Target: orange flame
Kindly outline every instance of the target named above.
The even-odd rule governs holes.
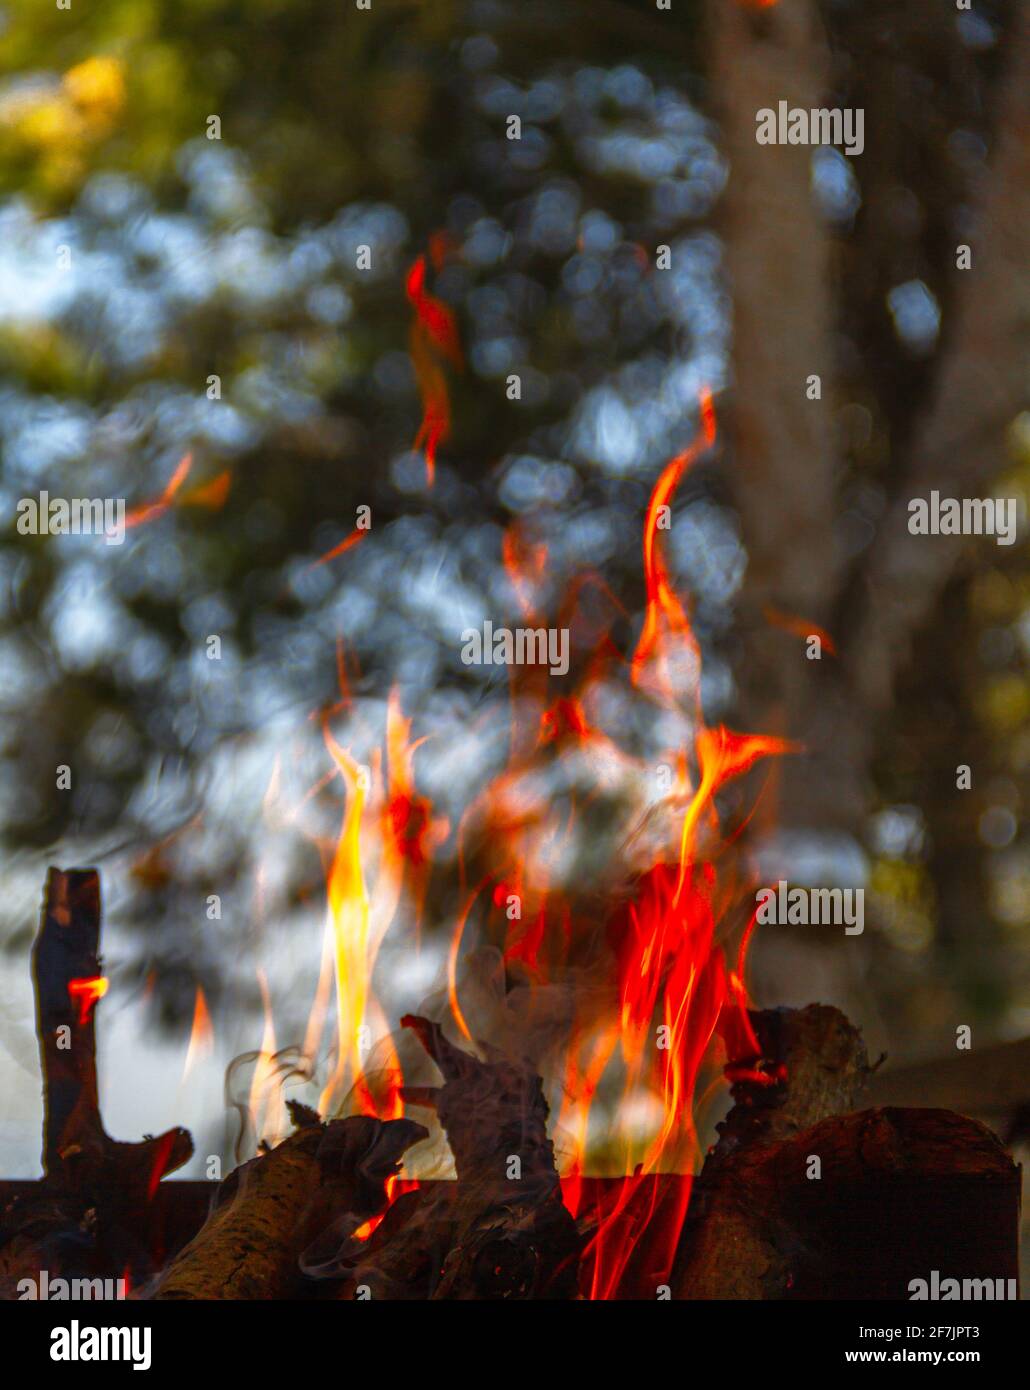
[[[644,623],[632,661],[632,681],[640,687],[653,683],[659,693],[671,701],[674,696],[674,681],[668,669],[669,642],[676,639],[699,666],[699,653],[687,614],[672,585],[658,532],[669,528],[671,499],[685,472],[716,439],[716,420],[711,392],[706,387],[701,394],[701,431],[699,437],[666,465],[653,490],[648,507],[644,533],[644,568],[647,598]],[[649,678],[650,664],[656,657],[658,670]]]
[[[831,655],[836,656],[837,650],[833,637],[827,630],[800,616],[785,612],[770,605],[766,605],[763,610],[766,620],[771,624],[805,641],[814,636],[818,638],[822,647]]]
[[[369,900],[362,868],[360,843],[361,823],[368,782],[368,773],[336,741],[326,725],[323,732],[327,747],[343,779],[346,791],[345,813],[327,882],[328,926],[332,936],[336,977],[338,1058],[333,1084],[338,1087],[350,1065],[356,1079],[362,1076],[362,1054],[368,986]],[[323,1095],[323,1107],[329,1097]]]
[[[391,920],[400,890],[399,880],[392,872],[384,874],[376,910],[377,925],[373,923],[372,906],[362,864],[362,825],[367,795],[371,789],[371,770],[358,764],[348,751],[341,747],[324,721],[323,738],[347,790],[344,817],[327,878],[327,940],[331,945],[336,984],[338,1053],[335,1071],[324,1091],[320,1106],[325,1111],[342,1091],[345,1077],[350,1076],[357,1113],[397,1119],[402,1113],[400,1067],[389,1036],[384,1036],[380,1045],[387,1055],[380,1072],[382,1094],[377,1095],[364,1068],[364,1054],[370,1046],[372,1023],[380,1014],[370,987],[380,942]]]
[[[74,978],[68,981],[68,993],[73,1002],[77,1000],[79,1008],[78,1024],[83,1027],[89,1019],[90,1013],[95,1004],[109,991],[109,981],[107,977],[99,976],[90,978]]]
[[[191,469],[193,460],[192,453],[186,453],[179,462],[159,499],[130,510],[127,514],[125,524],[127,528],[148,522],[162,515],[169,509]]]
[[[191,505],[213,510],[221,509],[227,499],[231,486],[231,472],[225,469],[213,479],[179,495],[193,464],[193,454],[187,452],[179,462],[159,498],[127,511],[125,522],[127,529],[155,520],[169,510],[177,498],[184,505]]]
[[[190,1073],[200,1056],[211,1051],[213,1046],[213,1029],[209,1011],[203,989],[198,985],[196,990],[195,1005],[190,1037],[183,1072],[184,1080]]]
[[[181,500],[182,504],[218,511],[225,503],[231,489],[232,476],[230,470],[223,470],[207,483],[201,484],[183,494]]]
[[[368,529],[355,528],[346,538],[311,564],[308,568],[316,568],[329,562],[348,551],[358,544],[368,533]]]
[[[438,446],[449,439],[451,428],[450,396],[440,361],[441,356],[459,370],[464,366],[454,311],[441,300],[425,291],[426,259],[424,255],[418,257],[410,269],[406,281],[406,294],[414,309],[409,348],[423,403],[423,419],[413,445],[415,449],[424,448],[428,485],[432,486],[435,476],[435,461]],[[443,254],[439,243],[434,243],[433,256],[438,268]]]
[[[659,532],[668,528],[672,498],[687,469],[717,438],[712,394],[705,390],[696,440],[664,467],[651,495],[642,534],[646,605],[640,637],[627,664],[617,654],[607,626],[618,607],[595,575],[576,579],[561,605],[561,621],[577,628],[575,652],[588,651],[581,680],[552,691],[544,667],[512,675],[513,717],[506,763],[463,816],[456,835],[461,901],[446,957],[446,998],[461,1037],[472,1042],[482,1013],[461,972],[465,943],[481,925],[500,945],[505,978],[528,997],[526,1019],[544,1015],[570,979],[589,974],[591,990],[574,989],[553,1079],[561,1088],[557,1122],[564,1157],[561,1186],[570,1209],[592,1225],[580,1285],[588,1298],[615,1297],[645,1230],[650,1241],[650,1269],[669,1271],[690,1197],[689,1178],[664,1197],[659,1175],[693,1171],[699,1158],[698,1116],[720,1046],[734,1058],[757,1056],[743,974],[757,915],[743,912],[747,886],[734,877],[720,818],[720,793],[766,758],[795,751],[785,739],[706,725],[699,695],[700,652],[686,603],[677,596]],[[341,784],[346,798],[336,844],[320,843],[326,855],[326,921],[321,971],[303,1052],[313,1059],[335,983],[337,1058],[318,1107],[326,1114],[344,1099],[359,1112],[391,1119],[403,1113],[401,1066],[374,991],[374,973],[380,945],[398,914],[406,888],[417,940],[430,871],[450,828],[418,786],[415,757],[421,745],[394,689],[388,698],[384,742],[364,768],[330,731],[329,720],[343,708],[356,720],[342,647],[338,651],[341,700],[322,716],[322,731],[333,769],[310,794]],[[586,911],[563,888],[562,870],[579,816],[609,789],[624,798],[628,784],[647,809],[642,820],[661,816],[658,849],[636,831],[628,838],[634,883],[609,912]],[[692,733],[667,755],[676,775],[656,804],[639,792],[647,769],[604,731],[602,685],[622,670],[634,688],[671,710],[680,711],[684,656],[693,675]],[[515,524],[505,533],[501,551],[515,609],[535,626],[543,623],[548,552]],[[438,357],[460,360],[453,316],[426,292],[424,257],[408,276],[407,292],[417,311],[412,335],[442,381]],[[588,1171],[597,1162],[601,1135],[606,1162],[626,1176],[615,1198],[602,1201]],[[569,765],[584,775],[585,792],[571,773],[558,797],[544,772]],[[276,1058],[267,987],[262,980],[267,1022],[260,1058]],[[588,585],[602,596],[607,617],[599,622],[582,598]],[[359,1226],[354,1238],[367,1241],[384,1218],[381,1212]],[[521,733],[514,724],[516,703],[530,711]],[[404,1179],[387,1185],[387,1207],[396,1196]],[[374,1068],[368,1058],[373,1032],[378,1035]],[[357,543],[352,536],[323,560]],[[279,796],[279,762],[272,781]]]

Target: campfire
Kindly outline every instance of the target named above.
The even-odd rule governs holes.
[[[117,1284],[135,1299],[703,1299],[908,1298],[913,1277],[1015,1279],[1020,1175],[999,1141],[978,1122],[941,1109],[860,1108],[871,1067],[859,1029],[835,1008],[756,1009],[747,992],[747,958],[763,898],[747,852],[747,823],[777,761],[802,751],[779,736],[706,725],[700,699],[700,654],[686,601],[675,592],[662,542],[676,486],[716,439],[715,407],[704,393],[697,439],[666,466],[652,492],[642,533],[647,616],[628,659],[588,602],[603,586],[587,574],[562,600],[559,622],[579,681],[562,683],[540,598],[548,574],[545,550],[512,527],[503,550],[527,663],[511,665],[509,762],[453,828],[419,787],[411,720],[391,695],[382,753],[365,766],[342,741],[336,722],[349,697],[319,714],[332,786],[342,790],[342,826],[326,857],[325,943],[305,1037],[281,1050],[266,1036],[245,1117],[260,1139],[256,1153],[221,1181],[166,1181],[194,1152],[184,1128],[129,1144],[108,1136],[100,1115],[94,1033],[112,992],[101,961],[101,885],[96,869],[51,869],[33,961],[45,1105],[44,1178],[0,1185],[0,1297],[32,1298],[43,1270],[50,1288]],[[418,952],[435,851],[454,835],[460,900],[441,988],[422,1011],[387,1017],[376,971],[383,942],[404,930]],[[670,750],[657,778],[603,723],[602,685],[624,680],[664,718],[692,691],[690,744]],[[614,784],[649,787],[618,834],[619,861],[586,892],[568,892],[561,872],[573,825]],[[427,387],[423,443],[429,476],[449,412],[433,343],[457,350],[439,306],[423,289],[423,269],[409,278]],[[540,770],[572,755],[581,775],[559,806]],[[284,1095],[287,1081],[317,1083],[317,1105]],[[717,1141],[705,1150],[706,1125],[728,1097]]]

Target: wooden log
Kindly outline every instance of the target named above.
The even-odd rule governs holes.
[[[65,1193],[48,1191],[43,1182],[24,1185],[28,1190],[6,1204],[0,1216],[0,1301],[19,1300],[23,1279],[38,1281],[43,1270],[56,1277],[66,1273],[78,1278],[92,1275],[97,1252],[95,1219],[78,1198]],[[115,1271],[112,1265],[105,1271],[110,1278]]]
[[[758,1045],[757,1053],[735,1057],[725,1068],[735,1106],[718,1128],[720,1140],[706,1162],[704,1174],[709,1175],[742,1144],[751,1146],[778,1142],[831,1115],[851,1110],[867,1083],[870,1074],[865,1046],[859,1031],[836,1007],[812,1004],[803,1009],[773,1009],[752,1012],[749,1016]]]
[[[220,1186],[208,1219],[197,1235],[170,1264],[148,1296],[163,1300],[279,1299],[301,1296],[305,1289],[301,1258],[318,1237],[337,1243],[386,1206],[386,1180],[395,1175],[403,1151],[426,1136],[424,1128],[408,1120],[383,1121],[359,1115],[323,1124],[309,1120],[283,1143],[238,1168]]]
[[[33,972],[44,1097],[43,1181],[26,1186],[0,1211],[0,1298],[15,1297],[18,1281],[46,1269],[53,1275],[88,1278],[148,1277],[165,1253],[148,1239],[157,1229],[147,1216],[162,1177],[188,1160],[193,1145],[188,1132],[178,1127],[138,1143],[122,1143],[106,1135],[99,1109],[94,1027],[96,1008],[106,989],[100,958],[101,909],[99,877],[95,869],[52,870],[48,874],[40,927],[33,951]]]
[[[1019,1173],[995,1137],[980,1125],[945,1111],[884,1109],[847,1114],[870,1075],[860,1034],[838,1011],[820,1005],[798,1011],[780,1010],[751,1015],[761,1055],[739,1058],[727,1067],[735,1103],[696,1185],[670,1281],[674,1297],[704,1299],[847,1298],[908,1298],[908,1283],[936,1271],[960,1278],[1011,1278],[1017,1276]]]
[[[540,1079],[528,1065],[514,1062],[482,1043],[485,1061],[449,1043],[437,1023],[410,1014],[400,1021],[414,1031],[444,1076],[442,1087],[402,1087],[406,1103],[435,1107],[454,1155],[457,1181],[428,1183],[399,1197],[366,1243],[341,1247],[318,1271],[324,1277],[338,1276],[337,1298],[370,1296],[374,1299],[548,1299],[575,1296],[578,1260],[583,1241],[564,1203],[546,1125],[548,1111]]]
[[[94,1028],[96,1008],[108,985],[101,969],[99,946],[101,915],[99,875],[95,869],[66,870],[49,869],[41,925],[32,956],[44,1095],[44,1169],[50,1195],[61,1189],[79,1200],[109,1209],[133,1210],[148,1201],[161,1178],[186,1162],[193,1152],[191,1136],[179,1127],[138,1143],[119,1143],[106,1134],[99,1111]]]
[[[870,1099],[875,1105],[947,1108],[986,1121],[1008,1136],[1007,1143],[1030,1138],[1030,1037],[1018,1040],[965,1051],[955,1051],[931,1061],[877,1071],[870,1081]]]
[[[99,1116],[93,1010],[107,981],[102,976],[99,949],[101,911],[99,877],[95,871],[49,869],[41,923],[32,954],[37,1012],[37,1026],[44,1090],[44,1172],[54,1185],[77,1187],[82,1170],[102,1167],[107,1142]]]
[[[405,1192],[390,1206],[382,1222],[365,1242],[351,1242],[351,1260],[327,1271],[322,1268],[326,1253],[312,1248],[310,1271],[302,1254],[301,1270],[321,1283],[306,1286],[304,1292],[313,1298],[354,1299],[364,1258],[374,1262],[377,1280],[383,1280],[389,1268],[385,1253],[395,1256],[396,1281],[391,1285],[381,1283],[373,1297],[427,1299],[430,1281],[427,1268],[416,1269],[418,1258],[442,1268],[446,1247],[431,1252],[421,1237],[413,1243],[414,1261],[400,1254],[400,1245],[413,1222],[408,1217],[432,1202],[453,1200],[458,1184],[452,1179],[423,1179],[416,1191]],[[661,1266],[660,1247],[664,1248],[667,1235],[666,1212],[679,1213],[685,1208],[692,1178],[678,1174],[658,1174],[645,1178],[587,1177],[579,1178],[581,1225],[584,1217],[594,1222],[625,1205],[624,1190],[627,1183],[635,1184],[650,1217],[635,1236],[633,1253],[619,1287],[618,1298],[654,1299],[656,1280],[653,1272]],[[213,1187],[210,1181],[171,1178],[160,1184],[140,1223],[140,1239],[145,1248],[165,1250],[168,1262],[198,1234],[210,1213]],[[0,1181],[0,1224],[7,1209],[37,1195],[39,1183],[22,1180]],[[39,1260],[38,1253],[26,1271],[35,1276],[42,1267],[54,1271],[63,1267],[59,1260]],[[0,1299],[19,1296],[13,1282],[8,1292],[0,1292]],[[0,1248],[0,1266],[5,1252]]]
[[[674,1297],[698,1299],[910,1299],[916,1279],[992,1280],[993,1297],[1018,1297],[1019,1170],[990,1131],[973,1120],[942,1110],[885,1108],[832,1117],[780,1143],[740,1149],[726,1163],[686,1246],[673,1285]]]
[[[351,1242],[335,1251],[333,1260],[310,1272],[320,1277],[336,1279],[329,1296],[343,1301],[367,1297],[377,1300],[423,1301],[431,1298],[439,1286],[444,1265],[451,1250],[458,1226],[458,1183],[446,1180],[428,1182],[398,1197],[366,1243]]]
[[[778,1144],[830,1115],[852,1109],[869,1072],[862,1036],[839,1010],[828,1006],[810,1005],[803,1010],[781,1009],[751,1012],[750,1019],[758,1050],[733,1058],[725,1069],[735,1105],[718,1128],[720,1137],[695,1184],[671,1274],[671,1287],[676,1297],[758,1297],[767,1260],[763,1238],[749,1200],[737,1202],[737,1171],[742,1157]]]
[[[563,1201],[551,1143],[546,1130],[548,1111],[541,1080],[528,1064],[515,1062],[481,1042],[486,1062],[448,1042],[438,1024],[410,1014],[400,1021],[414,1031],[443,1074],[444,1086],[401,1091],[408,1102],[435,1106],[455,1159],[457,1187],[445,1211],[435,1210],[425,1224],[433,1241],[433,1224],[449,1226],[448,1249],[431,1297],[435,1299],[519,1299],[570,1298],[575,1296],[581,1237]]]

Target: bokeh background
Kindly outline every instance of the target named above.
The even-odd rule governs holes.
[[[679,489],[668,543],[676,582],[693,597],[707,719],[804,738],[811,752],[766,783],[750,838],[765,870],[803,882],[867,887],[865,935],[777,926],[755,940],[751,988],[760,1004],[840,1003],[893,1063],[953,1055],[956,1027],[970,1024],[977,1046],[1030,1034],[1030,852],[1022,811],[1030,786],[1030,578],[1025,545],[909,537],[898,519],[925,490],[1022,498],[1030,487],[1030,421],[1026,398],[1026,43],[1015,4],[982,0],[968,13],[946,0],[783,0],[772,6],[630,0],[374,0],[371,11],[304,0],[115,0],[70,8],[8,0],[0,10],[0,1164],[7,1178],[38,1172],[40,1106],[28,958],[47,864],[101,866],[109,992],[99,1031],[106,1126],[123,1139],[181,1122],[194,1130],[200,1155],[230,1152],[235,1132],[221,1093],[226,1063],[266,1041],[265,989],[279,1046],[300,1042],[317,976],[324,908],[324,845],[338,830],[343,799],[313,713],[351,695],[334,728],[361,760],[382,742],[390,688],[413,720],[418,785],[453,831],[437,848],[419,954],[401,934],[386,941],[376,975],[386,1005],[409,1009],[436,985],[458,904],[454,826],[508,754],[505,673],[460,664],[461,629],[519,614],[501,552],[506,527],[547,546],[550,615],[584,569],[604,579],[596,625],[630,653],[644,608],[639,539],[649,492],[664,462],[693,437],[701,386],[715,390],[720,443]],[[456,314],[466,367],[448,372],[453,422],[430,489],[415,439],[423,412],[409,345],[408,267],[433,244],[446,250],[429,286]],[[185,454],[191,476],[173,502],[110,548],[93,537],[31,537],[14,530],[23,496],[160,498]],[[864,108],[865,153],[755,145],[754,111],[777,100]],[[611,680],[607,727],[641,761],[689,737],[689,698],[679,725]],[[562,871],[584,888],[639,790],[615,782]],[[827,629],[836,650],[813,663],[784,615]],[[555,757],[546,771],[555,798],[569,797],[591,769]],[[372,507],[371,533],[334,561],[313,564],[352,531],[358,506]],[[200,988],[214,1038],[186,1058]],[[972,270],[956,270],[958,244],[973,247]],[[956,791],[956,765],[971,766],[972,789]]]

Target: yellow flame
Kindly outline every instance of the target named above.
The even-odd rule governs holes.
[[[361,1077],[361,1044],[366,1012],[370,972],[369,947],[370,904],[361,861],[361,823],[369,781],[368,769],[358,764],[325,727],[325,742],[346,786],[346,804],[342,826],[329,871],[327,887],[327,935],[331,938],[336,982],[338,1035],[337,1066],[323,1093],[321,1104],[324,1111],[340,1093],[348,1068],[356,1081]]]

